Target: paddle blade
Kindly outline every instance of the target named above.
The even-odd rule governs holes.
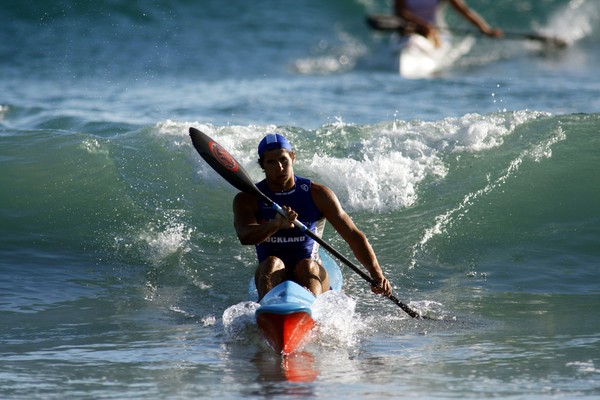
[[[374,15],[368,15],[366,19],[367,24],[373,29],[376,30],[390,32],[398,32],[404,34],[407,29],[407,24],[400,18],[395,16],[389,15],[378,14]]]
[[[218,173],[231,184],[239,190],[246,193],[255,194],[262,193],[257,189],[252,180],[244,169],[227,150],[207,135],[196,128],[190,127],[189,132],[193,145],[202,158]]]
[[[533,34],[522,34],[522,38],[542,43],[544,46],[552,48],[563,48],[567,47],[568,43],[564,40],[557,37],[547,36],[531,33]],[[512,33],[511,32],[507,33],[508,36],[512,35],[518,37],[519,33]]]

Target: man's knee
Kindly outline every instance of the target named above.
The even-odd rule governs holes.
[[[255,282],[260,300],[265,294],[275,286],[284,280],[285,267],[281,259],[271,256],[260,263],[255,272]]]
[[[277,257],[273,256],[268,256],[264,261],[260,263],[257,269],[257,273],[264,274],[270,274],[274,272],[285,268],[283,261]]]
[[[299,279],[315,279],[323,283],[328,283],[328,275],[326,270],[317,261],[311,260],[306,259],[297,264],[295,272]]]

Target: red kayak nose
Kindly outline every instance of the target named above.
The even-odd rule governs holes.
[[[314,326],[314,321],[309,313],[300,311],[286,314],[267,313],[261,313],[256,316],[257,324],[270,345],[276,352],[287,355],[293,353],[305,340]]]

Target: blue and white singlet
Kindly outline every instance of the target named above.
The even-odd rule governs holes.
[[[306,258],[318,260],[318,252],[319,244],[295,227],[290,229],[281,229],[265,241],[255,246],[259,263],[263,261],[270,256],[276,256],[284,262],[287,276],[291,279],[294,275],[293,270],[299,261]],[[325,220],[322,214],[317,208],[312,198],[311,191],[311,180],[296,176],[294,188],[286,192],[271,192],[265,179],[256,185],[265,195],[281,206],[287,206],[298,213],[298,220],[320,237],[323,231]],[[258,209],[256,217],[259,223],[266,223],[276,217],[276,211],[258,199]]]

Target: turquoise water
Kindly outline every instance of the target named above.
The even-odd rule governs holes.
[[[0,12],[0,188],[0,304],[1,398],[260,398],[271,397],[358,398],[594,398],[600,395],[599,325],[600,193],[599,85],[597,75],[600,6],[593,1],[469,1],[484,17],[507,30],[540,32],[565,38],[571,45],[563,50],[545,50],[523,41],[477,38],[472,50],[441,76],[427,80],[408,80],[398,77],[386,36],[368,31],[363,16],[387,11],[388,3],[356,0],[294,4],[202,1],[138,2],[7,2]],[[253,249],[239,245],[232,228],[231,201],[236,191],[212,171],[193,149],[186,132],[191,125],[203,130],[229,150],[257,181],[261,176],[254,149],[265,132],[277,129],[287,135],[298,151],[297,172],[330,186],[371,242],[398,298],[436,320],[414,321],[389,300],[372,295],[365,281],[344,266],[344,295],[319,298],[319,326],[305,352],[283,360],[268,349],[256,331],[246,287],[255,263]],[[329,226],[323,238],[345,255],[352,253]]]

